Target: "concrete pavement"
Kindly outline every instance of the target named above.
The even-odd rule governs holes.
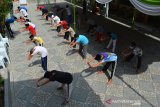
[[[160,43],[145,36],[129,28],[126,28],[122,26],[112,22],[99,17],[92,17],[92,15],[88,15],[88,17],[91,17],[101,24],[105,25],[108,31],[112,31],[116,32],[119,36],[119,40],[117,44],[117,53],[119,53],[129,42],[133,40],[137,40],[138,44],[143,48],[144,52],[143,62],[142,69],[142,73],[136,74],[133,64],[134,60],[129,63],[122,62],[119,54],[118,64],[115,76],[113,79],[113,83],[112,86],[107,86],[106,81],[107,77],[104,75],[97,75],[96,71],[101,68],[93,69],[88,69],[88,67],[81,58],[77,52],[71,55],[66,55],[72,49],[60,43],[64,41],[63,38],[57,36],[57,32],[55,30],[51,29],[49,23],[44,20],[42,20],[40,16],[41,12],[35,12],[36,6],[35,2],[28,5],[29,9],[29,16],[33,23],[36,24],[37,35],[42,37],[45,43],[44,45],[48,50],[49,54],[48,59],[48,67],[50,71],[54,69],[72,73],[74,77],[74,79],[72,84],[71,103],[65,107],[133,107],[160,107],[160,66],[160,59],[159,55],[160,51]],[[56,82],[47,84],[47,85],[37,88],[35,84],[36,80],[43,75],[40,65],[40,57],[36,56],[33,57],[32,61],[27,61],[26,56],[29,49],[34,46],[33,44],[29,45],[26,45],[22,42],[28,39],[28,32],[19,33],[17,32],[15,39],[10,40],[11,45],[10,52],[11,64],[9,65],[9,69],[11,76],[11,83],[12,103],[13,107],[60,107],[64,97],[65,92],[60,92],[55,89],[60,85]],[[100,51],[105,51],[103,48],[106,43],[95,43],[94,37],[89,37],[90,41],[88,52],[89,53],[88,58],[94,55]],[[14,31],[17,31],[24,26],[16,22],[12,27]],[[32,67],[27,66],[31,63],[33,63]],[[18,3],[14,3],[14,7],[16,7]],[[83,29],[78,32],[84,33]],[[85,28],[85,26],[81,27]]]

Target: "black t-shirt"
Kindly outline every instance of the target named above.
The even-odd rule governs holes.
[[[47,72],[44,74],[44,78],[49,78],[50,81],[57,81],[64,84],[70,84],[72,82],[73,78],[71,74],[66,72],[56,71],[58,70],[52,70],[51,72]]]
[[[48,9],[44,8],[42,10],[43,13],[48,13]]]

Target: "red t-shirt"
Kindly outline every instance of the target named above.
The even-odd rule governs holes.
[[[67,29],[68,27],[68,23],[65,21],[61,21],[58,23],[62,25],[64,29]]]
[[[36,32],[34,28],[30,25],[25,29],[30,30],[28,31],[32,34],[31,35],[35,36],[36,34]]]
[[[45,8],[45,6],[38,6],[37,9],[41,9]]]

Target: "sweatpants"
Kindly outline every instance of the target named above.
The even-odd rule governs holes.
[[[88,45],[84,45],[80,44],[79,49],[79,53],[81,53],[83,58],[87,59],[86,58],[87,53]]]
[[[114,75],[117,63],[116,61],[111,61],[113,62],[106,62],[105,66],[103,67],[102,71],[105,72],[107,71],[110,65],[112,65],[111,75],[110,75],[108,79],[112,79],[113,75]]]

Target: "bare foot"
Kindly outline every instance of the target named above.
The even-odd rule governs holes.
[[[98,71],[97,74],[103,74],[105,72],[101,71]]]
[[[112,79],[109,79],[107,83],[109,85],[113,84],[112,83]]]
[[[83,60],[86,64],[87,63],[86,60],[86,58],[83,58]]]

